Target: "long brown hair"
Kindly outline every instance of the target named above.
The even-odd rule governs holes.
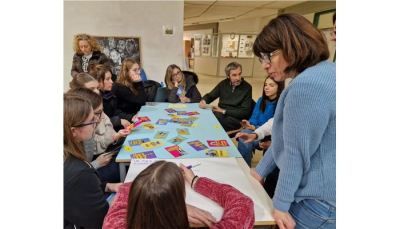
[[[254,42],[253,51],[256,56],[261,57],[261,53],[271,53],[279,49],[281,49],[284,60],[288,63],[288,67],[285,70],[285,74],[293,78],[303,71],[307,68],[316,65],[316,64],[329,58],[329,50],[324,36],[322,32],[315,28],[315,26],[302,16],[297,14],[282,14],[270,21],[263,29]]]
[[[83,88],[85,87],[84,84],[91,81],[96,81],[96,79],[90,75],[86,73],[79,73],[79,74],[75,76],[71,82],[70,81],[69,85],[71,89],[79,88]]]
[[[76,140],[73,136],[71,129],[74,126],[82,124],[89,116],[92,110],[93,110],[92,105],[89,100],[81,96],[73,94],[64,94],[64,163],[71,155],[86,162],[90,165],[90,162],[86,155],[82,144]]]
[[[68,94],[72,94],[76,95],[81,96],[89,100],[89,101],[92,105],[93,110],[94,110],[103,104],[103,100],[102,96],[91,90],[86,88],[74,88],[76,89],[72,89],[67,92]]]
[[[172,78],[173,70],[178,68],[182,75],[182,81],[178,85],[185,89],[186,83],[186,81],[185,76],[181,70],[177,65],[173,64],[167,67],[165,77],[165,82],[168,89],[172,89],[174,87],[174,83],[172,83]]]
[[[267,79],[271,79],[274,83],[276,83],[278,88],[277,89],[277,93],[275,99],[276,103],[275,108],[276,109],[279,98],[284,88],[285,81],[278,82],[274,80],[274,79],[269,76],[267,76],[264,82],[264,84],[262,92],[262,100],[260,106],[260,110],[262,113],[264,112],[266,108],[268,103],[268,99],[269,99],[265,94],[264,87],[265,89],[265,83]]]
[[[121,69],[118,75],[116,82],[121,84],[127,87],[136,95],[138,95],[138,91],[137,90],[134,86],[134,83],[129,76],[128,71],[132,68],[134,64],[138,64],[140,68],[140,64],[136,61],[132,59],[128,58],[126,58],[122,63]]]
[[[133,182],[129,192],[127,218],[127,228],[189,228],[189,224],[187,214],[185,200],[185,186],[182,174],[178,166],[171,162],[159,161],[152,164],[140,173]]]

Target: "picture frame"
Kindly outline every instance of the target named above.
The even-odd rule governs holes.
[[[141,37],[133,37],[111,36],[94,36],[100,45],[104,54],[108,57],[110,63],[111,69],[112,74],[116,76],[118,75],[121,69],[121,65],[124,59],[129,58],[134,60],[138,62],[140,66],[142,66],[141,59],[142,61],[141,54]]]

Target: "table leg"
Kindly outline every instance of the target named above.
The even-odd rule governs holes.
[[[121,162],[119,163],[120,175],[120,181],[124,183],[126,176],[126,167],[127,163]]]

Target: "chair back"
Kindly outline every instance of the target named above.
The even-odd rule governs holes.
[[[167,93],[166,89],[168,88],[164,87],[158,87],[157,90],[155,97],[154,102],[166,102],[167,98]]]

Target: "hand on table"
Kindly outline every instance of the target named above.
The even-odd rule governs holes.
[[[235,137],[236,138],[240,138],[245,140],[244,143],[249,143],[254,141],[256,137],[256,135],[254,134],[250,134],[242,132],[240,132],[236,134]]]
[[[112,193],[115,192],[115,193],[118,192],[120,187],[123,183],[108,183],[107,182],[105,191],[108,192]]]
[[[250,173],[255,179],[261,183],[262,186],[264,183],[264,179],[256,172],[254,168],[251,168]]]
[[[259,147],[262,149],[267,150],[270,146],[272,142],[271,141],[261,142],[260,140],[259,145]]]
[[[283,212],[278,210],[274,208],[273,211],[273,217],[275,220],[280,229],[294,229],[294,228],[296,224],[289,212]]]
[[[108,164],[111,160],[112,156],[112,154],[102,153],[104,154],[99,155],[96,159],[96,160],[100,167],[102,167],[108,165]]]
[[[121,124],[124,128],[130,125],[130,122],[129,121],[125,119],[121,119]]]
[[[180,101],[183,103],[185,103],[190,101],[190,99],[184,96],[182,96],[181,98],[180,96]]]
[[[205,109],[207,104],[206,104],[205,100],[201,100],[199,103],[199,107],[203,109]]]
[[[204,224],[210,227],[217,222],[215,217],[209,212],[191,205],[190,204],[186,204],[186,206],[188,217],[189,223],[193,224],[198,225]]]

